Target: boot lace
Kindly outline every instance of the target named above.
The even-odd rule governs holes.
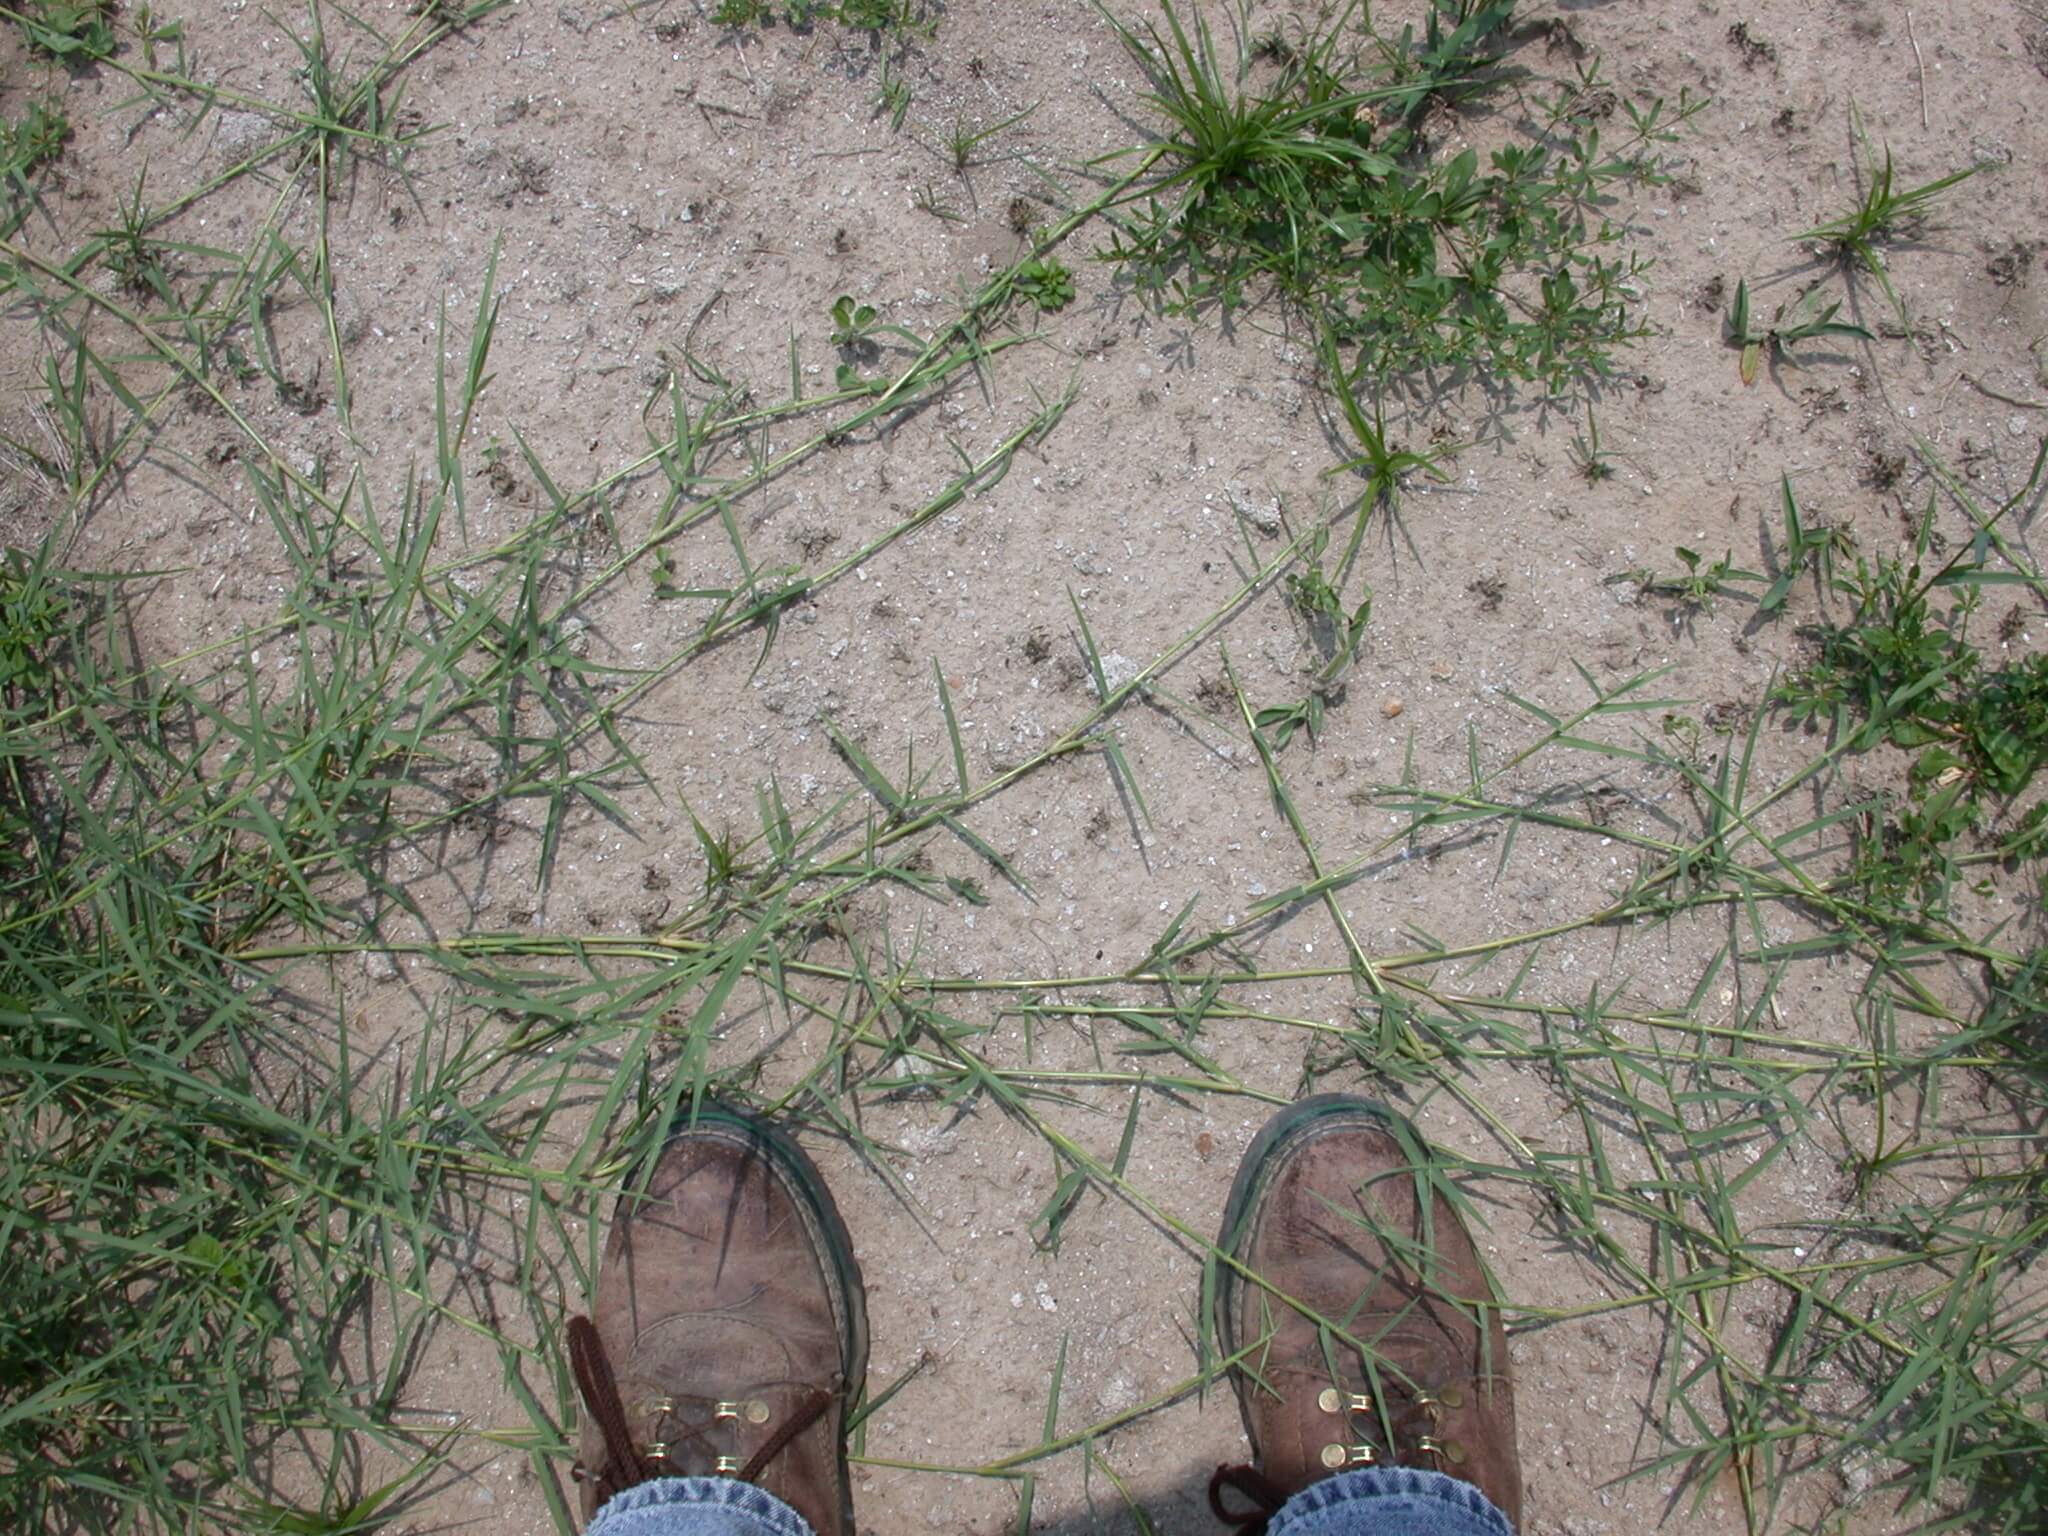
[[[571,1470],[576,1480],[594,1480],[600,1499],[607,1499],[624,1489],[658,1477],[683,1475],[673,1463],[674,1453],[689,1441],[707,1446],[710,1432],[744,1420],[758,1424],[767,1420],[766,1404],[715,1401],[711,1417],[692,1424],[679,1418],[672,1399],[658,1399],[648,1407],[660,1424],[676,1423],[676,1430],[664,1429],[665,1438],[641,1443],[634,1438],[611,1366],[596,1329],[587,1317],[570,1318],[568,1329],[570,1362],[582,1399],[600,1432],[605,1451],[604,1465],[593,1471],[579,1462]],[[735,1457],[713,1454],[713,1472],[754,1483],[779,1453],[820,1418],[831,1405],[834,1393],[814,1388],[743,1464]]]
[[[1208,1497],[1211,1510],[1219,1521],[1250,1536],[1264,1536],[1270,1518],[1287,1502],[1288,1494],[1252,1465],[1220,1466],[1215,1469],[1209,1484]],[[1223,1496],[1226,1490],[1235,1492],[1250,1500],[1254,1507],[1249,1510],[1235,1510],[1226,1506]]]

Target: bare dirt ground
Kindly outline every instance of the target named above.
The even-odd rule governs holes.
[[[1409,839],[1380,786],[1466,786],[1471,751],[1495,771],[1543,727],[1509,695],[1567,712],[1602,685],[1666,668],[1612,739],[1709,757],[1739,742],[1821,606],[1810,581],[1769,624],[1739,595],[1700,609],[1644,587],[1681,546],[1761,570],[1788,475],[1803,506],[1875,553],[1897,552],[1934,490],[1921,443],[1991,507],[2021,487],[2047,420],[2041,234],[2048,225],[2048,24],[2022,4],[1580,2],[1528,8],[1516,62],[1553,75],[1596,55],[1619,97],[1708,98],[1670,150],[1672,181],[1628,191],[1612,214],[1644,257],[1640,340],[1590,402],[1612,475],[1592,480],[1573,459],[1588,404],[1477,390],[1387,400],[1402,439],[1461,443],[1444,484],[1417,479],[1364,546],[1372,626],[1321,732],[1279,758],[1304,833],[1278,810],[1224,670],[1256,704],[1299,696],[1316,640],[1261,568],[1347,493],[1311,343],[1278,308],[1173,319],[1098,261],[1099,223],[1063,245],[1078,296],[941,395],[811,456],[731,510],[755,565],[820,573],[897,527],[1071,393],[996,475],[757,628],[678,667],[707,606],[662,596],[646,562],[569,613],[563,653],[637,692],[621,725],[647,776],[614,785],[616,812],[571,808],[542,886],[546,802],[523,800],[422,841],[395,868],[420,907],[334,975],[362,1060],[402,1073],[423,1022],[460,1006],[460,986],[404,946],[466,933],[657,938],[705,880],[693,822],[750,836],[770,772],[798,820],[871,795],[840,738],[889,775],[956,772],[933,671],[944,678],[973,780],[1032,769],[974,810],[971,831],[1011,862],[1014,884],[943,828],[925,841],[924,873],[973,885],[985,904],[882,881],[843,902],[809,954],[1016,988],[941,995],[987,1057],[1034,1078],[1034,1113],[1106,1164],[1117,1157],[1139,1070],[1187,1061],[1125,1054],[1126,1026],[1051,1004],[1158,1000],[1120,982],[1193,897],[1190,933],[1220,928],[1266,981],[1231,993],[1245,1015],[1206,1029],[1204,1089],[1142,1091],[1122,1196],[1089,1186],[1047,1244],[1043,1214],[1066,1165],[1033,1126],[988,1098],[869,1094],[854,1137],[808,1118],[870,1284],[874,1388],[909,1377],[867,1425],[855,1490],[863,1529],[997,1532],[1018,1518],[1013,1480],[943,1474],[1040,1443],[1056,1359],[1064,1357],[1055,1432],[1102,1426],[1090,1443],[1037,1465],[1033,1530],[1137,1530],[1115,1479],[1158,1531],[1206,1530],[1206,1477],[1244,1449],[1229,1391],[1191,1392],[1202,1254],[1170,1221],[1211,1233],[1237,1159],[1271,1107],[1316,1085],[1396,1097],[1439,1144],[1486,1164],[1562,1142],[1566,1112],[1536,1071],[1474,1059],[1456,1091],[1362,1067],[1346,936],[1320,901],[1257,905],[1311,877],[1302,840],[1355,872],[1336,908],[1379,963],[1575,922],[1625,889],[1643,836],[1682,818],[1684,793],[1651,756],[1505,768],[1489,786],[1611,822],[1614,843],[1526,824],[1510,854],[1485,825]],[[315,303],[278,302],[266,318],[277,375],[239,385],[234,405],[303,474],[360,472],[386,506],[436,453],[436,360],[460,371],[491,261],[501,307],[469,448],[465,548],[486,549],[646,453],[686,354],[771,401],[833,385],[832,306],[842,293],[928,335],[1035,230],[1085,202],[1150,123],[1132,61],[1084,3],[950,3],[899,66],[913,94],[900,129],[876,109],[878,56],[832,29],[719,28],[699,5],[524,0],[457,31],[407,67],[395,122],[427,132],[398,165],[356,159],[326,204],[262,166],[191,202],[174,237],[236,250],[268,219],[293,250],[325,219],[338,335]],[[1532,1533],[1593,1536],[1671,1523],[1708,1536],[1747,1525],[1732,1475],[1686,1490],[1672,1469],[1621,1479],[1664,1453],[1674,1358],[1655,1314],[1629,1308],[1526,1187],[1476,1178],[1471,1187],[1511,1315]],[[220,411],[179,399],[74,532],[72,564],[165,571],[134,618],[146,654],[242,647],[289,574],[275,532],[237,473],[243,439]],[[280,130],[263,110],[154,111],[108,70],[68,76],[9,42],[0,105],[54,87],[77,128],[20,242],[53,254],[116,222],[140,178],[157,204],[237,165]],[[403,1413],[472,1430],[394,1529],[554,1531],[524,1390],[572,1424],[559,1375],[513,1385],[497,1349],[450,1323],[412,1342]],[[1847,290],[1874,342],[1812,342],[1744,387],[1723,323],[1738,278],[1768,311],[1833,269],[1788,237],[1848,205],[1862,175],[1852,113],[1910,182],[1981,164],[1890,257],[1907,325],[1870,283]],[[1577,929],[1534,949],[1518,994],[1568,1012],[1595,998],[1737,1026],[1754,1018],[1759,970],[1715,958],[1749,935],[1713,908],[1666,924]],[[293,99],[308,13],[170,0],[200,69],[256,101]],[[1744,1192],[1747,1229],[1786,1237],[1853,1197],[1832,1150],[1870,1111],[1853,1104]],[[811,1070],[820,1026],[748,979],[728,998],[715,1060],[762,1061],[756,1091],[773,1098]],[[474,1251],[441,1265],[439,1302],[529,1340],[559,1317],[497,1312],[520,1239],[518,1200],[476,1218]],[[556,603],[654,526],[665,482],[639,469],[549,559]],[[1918,1519],[1858,1492],[1855,1462],[1787,1479],[1777,1527],[1882,1532]],[[1112,676],[1172,658],[1083,750],[1032,763],[1096,708],[1075,603]],[[1853,984],[1816,962],[1773,984],[1777,1028],[1831,1039]],[[732,584],[733,537],[716,518],[669,540],[660,582],[693,591]],[[19,314],[0,333],[9,434],[30,439],[46,343]],[[2038,654],[2048,621],[2026,596],[1992,600],[1980,632],[1987,654]],[[1972,923],[2040,936],[2040,910],[2018,882],[1960,896]],[[337,54],[404,30],[404,9],[323,15]],[[1764,784],[1812,756],[1809,738],[1773,721],[1751,771]],[[9,489],[10,542],[32,540],[53,507],[24,474]],[[588,1257],[595,1193],[570,1190],[565,1290]],[[947,137],[1036,108],[955,164]],[[1761,1348],[1776,1321],[1730,1309],[1730,1348]],[[603,1104],[581,1092],[550,1135],[569,1148]],[[1892,781],[1897,764],[1848,760],[1840,793]],[[750,442],[769,459],[813,429],[770,422]],[[373,1316],[351,1346],[373,1374],[390,1339]],[[1442,986],[1480,986],[1478,956],[1431,969]],[[1967,1000],[1971,974],[1940,971],[1927,985]],[[1771,943],[1810,931],[1768,912]],[[296,664],[253,641],[252,668]],[[1940,536],[1968,537],[1945,497]]]

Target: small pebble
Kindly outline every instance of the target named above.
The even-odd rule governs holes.
[[[1405,706],[1400,699],[1389,699],[1382,705],[1382,712],[1385,718],[1392,719],[1402,714]]]

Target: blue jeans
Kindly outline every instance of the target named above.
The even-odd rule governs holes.
[[[1404,1468],[1367,1468],[1332,1475],[1299,1492],[1270,1520],[1270,1536],[1514,1536],[1506,1517],[1472,1485],[1432,1471]],[[601,1506],[585,1536],[815,1536],[810,1527],[792,1508],[757,1487],[728,1478],[688,1477],[652,1480],[623,1491]]]

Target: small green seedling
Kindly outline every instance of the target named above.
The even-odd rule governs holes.
[[[918,349],[925,340],[909,328],[884,321],[875,306],[861,301],[849,294],[840,294],[830,310],[832,344],[840,350],[842,359],[836,370],[836,381],[840,389],[864,388],[865,384],[854,364],[871,364],[881,355],[881,339],[886,337]]]
[[[1700,720],[1681,712],[1667,711],[1660,718],[1660,731],[1667,740],[1675,743],[1679,757],[1696,768],[1704,765],[1706,758],[1705,747],[1708,737],[1707,729]]]
[[[964,217],[959,211],[946,201],[930,182],[926,183],[912,194],[912,204],[917,211],[925,213],[946,223],[964,222]]]
[[[1053,258],[1032,258],[1020,263],[1013,284],[1014,291],[1034,304],[1042,312],[1055,312],[1073,301],[1075,291],[1071,271]]]
[[[168,64],[169,72],[181,75],[188,73],[188,65],[184,41],[184,25],[182,21],[163,21],[146,3],[137,7],[134,24],[138,40],[142,43],[145,65],[152,69],[164,69]],[[174,50],[171,60],[159,59],[158,48],[169,44]]]
[[[1698,552],[1681,546],[1673,551],[1685,568],[1684,573],[1665,575],[1646,568],[1638,568],[1605,578],[1603,584],[1634,583],[1644,595],[1672,598],[1701,613],[1711,615],[1714,601],[1733,583],[1744,582],[1762,585],[1768,580],[1763,574],[1732,566],[1732,551],[1708,566]]]
[[[831,340],[836,347],[854,349],[872,345],[871,339],[880,317],[874,306],[856,300],[851,294],[841,294],[831,308],[832,325]]]
[[[1315,680],[1321,685],[1334,681],[1353,661],[1370,617],[1372,593],[1367,587],[1360,602],[1347,612],[1341,592],[1324,573],[1322,559],[1328,545],[1329,526],[1318,527],[1305,554],[1303,570],[1288,573],[1285,579],[1291,603],[1304,619],[1322,632],[1316,637],[1327,657]]]
[[[875,116],[887,116],[893,131],[900,131],[912,101],[912,89],[903,76],[895,71],[889,59],[885,56],[882,61],[876,95],[873,103]]]
[[[1805,523],[1788,476],[1781,476],[1781,504],[1786,543],[1779,555],[1781,572],[1759,601],[1759,613],[1769,616],[1780,612],[1799,577],[1810,567],[1823,590],[1833,590],[1836,581],[1834,563],[1836,556],[1852,557],[1856,542],[1847,528],[1831,525],[1809,526]]]
[[[1788,316],[1786,306],[1780,305],[1767,325],[1756,324],[1745,279],[1740,281],[1725,324],[1729,344],[1741,348],[1739,371],[1744,385],[1755,384],[1766,349],[1774,359],[1785,358],[1795,344],[1825,336],[1840,336],[1869,341],[1874,335],[1860,324],[1834,319],[1841,307],[1841,300],[1822,307],[1817,289],[1810,289],[1794,303]]]
[[[1580,476],[1589,485],[1596,485],[1613,477],[1614,471],[1610,455],[1602,450],[1596,416],[1589,406],[1587,414],[1587,427],[1584,433],[1575,435],[1570,452],[1574,467]]]
[[[1329,547],[1330,527],[1319,525],[1303,554],[1302,568],[1286,575],[1285,584],[1291,606],[1308,625],[1312,642],[1323,659],[1312,675],[1307,695],[1291,704],[1263,707],[1251,713],[1251,722],[1276,752],[1284,750],[1297,731],[1305,731],[1312,741],[1320,735],[1327,710],[1344,696],[1343,678],[1356,656],[1370,621],[1373,594],[1370,586],[1362,586],[1359,603],[1347,609],[1341,589],[1345,568],[1341,561],[1336,568],[1334,582],[1324,569],[1324,556]]]
[[[963,173],[973,165],[976,151],[986,142],[1035,113],[1038,103],[1034,104],[985,128],[971,128],[963,118],[956,118],[952,130],[940,142],[940,148],[956,173]]]
[[[736,837],[729,824],[715,836],[685,802],[685,806],[704,862],[703,889],[706,898],[714,902],[727,902],[754,877],[758,869],[748,855],[750,842]]]
[[[41,166],[57,158],[70,134],[70,125],[61,108],[31,101],[24,116],[16,122],[0,121],[0,197],[7,196],[7,184],[16,183]],[[6,229],[12,221],[0,222],[0,229]]]
[[[1375,392],[1373,413],[1369,418],[1359,404],[1353,386],[1353,374],[1344,368],[1334,332],[1326,325],[1318,342],[1327,383],[1360,454],[1323,472],[1327,475],[1358,471],[1365,480],[1364,504],[1368,507],[1386,506],[1390,511],[1397,506],[1402,483],[1409,474],[1419,472],[1439,482],[1448,478],[1440,462],[1454,450],[1447,446],[1420,453],[1388,442],[1383,402]],[[1343,568],[1348,570],[1351,556],[1347,555]]]

